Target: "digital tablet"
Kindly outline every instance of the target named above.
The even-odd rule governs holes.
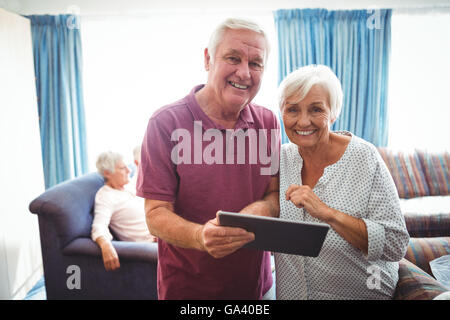
[[[265,217],[246,214],[218,211],[218,221],[221,226],[239,227],[255,234],[255,240],[245,245],[244,247],[268,251],[313,257],[318,257],[330,226],[326,224],[294,221],[278,218]]]

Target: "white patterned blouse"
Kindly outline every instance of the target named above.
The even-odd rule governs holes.
[[[349,243],[331,228],[328,233],[319,256],[315,258],[275,253],[277,299],[392,299],[398,279],[398,262],[405,254],[409,238],[402,213],[396,188],[390,174],[376,148],[368,142],[348,132],[334,132],[351,136],[351,140],[340,160],[325,168],[324,172],[312,191],[328,206],[357,218],[362,218],[367,227],[368,237],[368,251],[367,255]],[[280,164],[280,217],[293,220],[324,223],[285,199],[285,192],[291,184],[302,185],[301,172],[303,161],[295,144],[290,143],[282,146]]]

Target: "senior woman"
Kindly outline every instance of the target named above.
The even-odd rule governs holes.
[[[398,279],[398,261],[404,256],[409,239],[394,183],[382,159],[373,145],[349,132],[333,132],[329,129],[340,113],[343,95],[340,82],[328,67],[321,65],[311,65],[299,69],[288,75],[280,85],[280,106],[286,134],[291,142],[282,146],[280,162],[280,217],[293,220],[325,223],[331,226],[319,256],[314,258],[283,254],[275,254],[277,287],[277,299],[390,299],[393,295]]]
[[[136,241],[153,242],[155,239],[148,230],[145,218],[144,204],[142,200],[125,188],[129,181],[129,176],[130,170],[124,162],[121,154],[109,151],[100,154],[96,162],[97,170],[105,178],[105,185],[98,190],[95,199],[94,216],[91,233],[91,237],[99,246],[102,252],[102,257],[106,271],[112,271],[118,269],[120,265],[119,259],[116,251],[111,241],[113,237],[109,230],[111,228],[119,240],[128,241]]]

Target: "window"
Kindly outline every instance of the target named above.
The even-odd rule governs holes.
[[[403,149],[422,148],[432,151],[450,150],[450,36],[450,11],[446,11],[423,13],[404,11],[394,11],[392,19],[392,46],[389,83],[389,147]]]

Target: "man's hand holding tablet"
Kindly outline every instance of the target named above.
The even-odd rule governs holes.
[[[197,240],[198,242],[203,244],[203,248],[212,256],[215,258],[221,258],[234,252],[255,239],[255,234],[242,228],[231,227],[225,226],[221,226],[218,221],[218,216],[199,228],[196,234]]]

